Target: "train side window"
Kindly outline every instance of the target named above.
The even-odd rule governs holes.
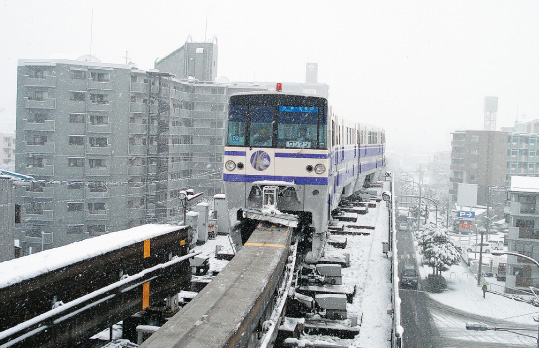
[[[336,131],[335,122],[336,121],[332,120],[332,124],[331,133],[332,131],[331,138],[331,143],[332,147],[336,145]]]

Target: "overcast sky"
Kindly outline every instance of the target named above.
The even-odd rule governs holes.
[[[183,45],[190,34],[194,42],[218,38],[218,76],[225,76],[232,81],[261,81],[304,82],[306,62],[319,63],[319,82],[330,84],[330,102],[340,116],[383,126],[386,130],[390,150],[435,151],[450,149],[450,132],[459,129],[481,129],[483,125],[483,101],[485,96],[499,96],[498,127],[514,125],[516,118],[530,120],[539,116],[539,1],[434,1],[347,1],[229,1],[120,1],[0,0],[0,131],[15,131],[17,59],[75,59],[90,52],[105,63],[125,63],[125,53],[141,69],[153,68],[153,63]]]

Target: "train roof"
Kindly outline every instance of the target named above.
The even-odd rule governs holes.
[[[235,96],[250,95],[289,95],[293,96],[310,97],[316,98],[325,99],[327,100],[328,98],[321,96],[311,94],[307,93],[291,92],[273,91],[267,90],[263,90],[265,91],[257,91],[241,92],[237,92],[230,95],[231,97]]]

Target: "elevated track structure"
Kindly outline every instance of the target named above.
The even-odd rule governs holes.
[[[116,232],[16,259],[0,263],[0,295],[3,300],[0,304],[0,347],[54,347],[78,345],[96,333],[131,315],[155,304],[159,305],[167,297],[171,302],[180,290],[189,288],[190,282],[189,258],[193,256],[188,249],[188,229],[184,226],[160,225],[144,225],[127,230]]]

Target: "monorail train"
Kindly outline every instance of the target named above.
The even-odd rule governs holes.
[[[261,209],[267,203],[264,199],[266,192],[275,192],[274,207],[280,212],[299,215],[300,224],[312,233],[312,249],[304,260],[308,262],[316,262],[323,256],[330,213],[337,208],[341,198],[349,196],[363,187],[366,181],[375,182],[385,165],[385,134],[383,128],[344,120],[333,113],[326,98],[305,95],[277,92],[239,93],[230,97],[228,123],[224,156],[223,180],[232,224],[241,219],[243,209]]]

